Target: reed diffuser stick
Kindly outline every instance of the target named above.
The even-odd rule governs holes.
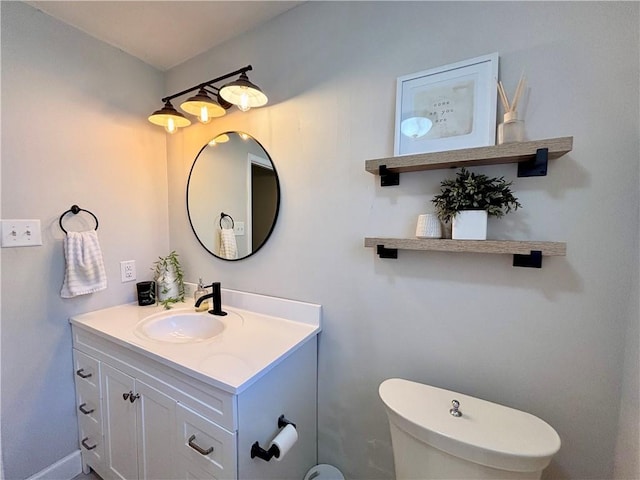
[[[517,108],[520,99],[525,89],[526,79],[523,72],[518,83],[514,96],[512,103],[510,103],[504,87],[502,81],[499,81],[497,85],[498,90],[503,107],[505,113],[511,112],[515,112]]]
[[[524,90],[524,85],[525,87],[526,80],[524,76],[524,71],[521,76],[518,84],[516,90],[512,106],[512,111],[516,111],[519,100],[521,97]]]
[[[499,81],[498,84],[498,90],[503,106],[504,112],[509,111],[509,104],[504,87],[501,81]]]

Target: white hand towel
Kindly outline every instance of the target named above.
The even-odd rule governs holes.
[[[236,240],[235,234],[233,228],[222,228],[220,231],[220,249],[219,253],[220,257],[227,259],[237,259],[238,255]]]
[[[64,240],[64,251],[66,263],[64,280],[60,295],[64,298],[70,298],[103,290],[107,288],[107,281],[102,254],[96,230],[81,232],[68,232]]]

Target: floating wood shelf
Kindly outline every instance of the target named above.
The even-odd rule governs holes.
[[[378,255],[382,258],[397,258],[397,250],[412,250],[498,254],[514,254],[514,266],[521,266],[541,268],[541,256],[566,256],[566,244],[561,242],[530,241],[494,240],[464,240],[442,239],[398,238],[375,237],[365,237],[364,246],[377,248]]]
[[[473,166],[535,162],[540,150],[547,150],[547,159],[556,159],[571,151],[573,144],[573,137],[561,137],[557,138],[473,148],[421,154],[374,159],[365,161],[365,170],[376,175],[380,175],[380,167],[391,173],[397,173]]]
[[[399,173],[473,166],[518,163],[518,177],[547,175],[547,161],[559,158],[572,150],[574,137],[557,138],[448,151],[366,160],[365,170],[375,175],[379,175],[382,186],[399,185]],[[369,237],[365,239],[365,247],[375,247],[380,258],[397,258],[397,250],[413,250],[499,254],[513,254],[513,266],[541,268],[542,256],[566,256],[566,244],[559,242],[494,240],[465,240]]]

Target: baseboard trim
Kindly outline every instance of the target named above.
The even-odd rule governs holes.
[[[82,472],[81,452],[78,450],[76,451],[30,477],[26,480],[48,480],[52,479],[71,480]]]

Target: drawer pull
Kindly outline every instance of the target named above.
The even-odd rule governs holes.
[[[90,377],[93,375],[90,373],[84,373],[84,368],[80,368],[80,369],[76,371],[76,374],[82,378],[85,379]]]
[[[192,434],[188,440],[188,445],[199,453],[204,456],[208,455],[214,451],[214,447],[212,446],[207,449],[206,450],[201,447],[195,443],[195,440],[196,436]]]
[[[87,443],[87,439],[88,441],[89,437],[85,437],[81,442],[82,445],[85,449],[90,450],[94,449],[97,447],[97,443],[92,446],[89,446]]]
[[[93,413],[96,410],[94,409],[88,410],[84,407],[86,407],[86,403],[83,403],[78,407],[80,411],[81,412],[86,415]]]

